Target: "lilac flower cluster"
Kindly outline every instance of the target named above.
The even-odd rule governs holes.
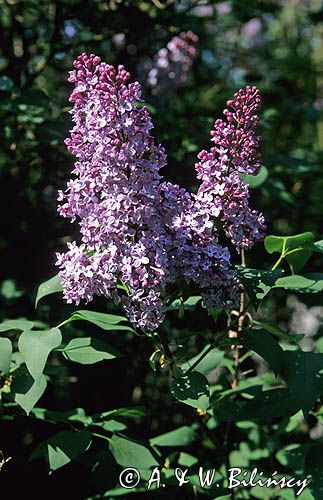
[[[161,202],[159,169],[165,164],[166,158],[163,148],[156,146],[150,133],[152,124],[146,108],[137,109],[136,104],[140,99],[141,90],[138,83],[125,84],[130,76],[121,65],[116,72],[114,67],[100,61],[99,57],[83,54],[73,63],[76,69],[70,73],[69,81],[76,85],[69,100],[74,104],[72,114],[75,125],[66,143],[69,150],[77,159],[73,172],[77,177],[68,183],[66,193],[59,192],[59,201],[63,202],[59,209],[60,214],[71,219],[78,219],[82,238],[82,244],[70,243],[68,252],[58,255],[57,263],[61,269],[60,276],[67,301],[79,303],[82,299],[89,301],[96,295],[103,295],[120,301],[117,285],[123,284],[127,294],[121,298],[130,320],[139,327],[151,330],[162,320],[163,306],[159,290],[166,278],[167,268],[167,257],[163,243],[163,232],[159,212]]]
[[[219,219],[222,223],[225,234],[237,248],[251,248],[254,243],[263,239],[264,235],[265,223],[263,215],[249,207],[249,190],[247,184],[240,178],[239,173],[253,175],[257,174],[261,166],[258,150],[260,139],[255,132],[259,119],[257,113],[260,106],[260,96],[257,88],[248,86],[245,91],[241,89],[235,95],[235,100],[230,100],[226,103],[232,110],[225,109],[223,113],[226,119],[220,119],[216,120],[211,136],[215,146],[208,151],[203,150],[198,154],[199,161],[196,165],[197,177],[202,181],[198,191],[197,197],[204,206],[208,206],[208,211],[211,216]]]
[[[61,215],[79,223],[81,235],[81,243],[72,242],[65,253],[56,254],[65,298],[69,302],[90,301],[96,295],[102,295],[122,303],[128,317],[134,326],[147,332],[155,330],[163,320],[169,291],[181,281],[192,282],[200,289],[206,307],[220,307],[234,302],[237,297],[237,279],[231,266],[229,250],[219,244],[213,217],[222,211],[222,221],[226,217],[228,232],[230,216],[239,216],[238,203],[245,209],[247,191],[240,192],[227,181],[233,173],[226,177],[218,166],[223,162],[228,168],[229,156],[236,171],[257,170],[259,159],[255,151],[257,139],[252,133],[254,121],[251,101],[246,104],[249,112],[240,117],[241,96],[234,113],[227,112],[228,126],[237,118],[244,120],[244,129],[249,138],[235,135],[218,122],[213,140],[221,142],[221,156],[216,157],[215,151],[210,153],[202,152],[200,156],[201,162],[198,170],[202,183],[198,195],[193,195],[176,185],[163,181],[159,172],[166,162],[165,150],[156,144],[151,134],[152,122],[145,106],[138,106],[141,100],[141,89],[138,83],[128,83],[129,75],[121,65],[117,69],[101,61],[98,56],[82,54],[74,63],[75,70],[70,73],[69,81],[75,85],[70,100],[74,105],[72,112],[74,127],[66,143],[69,150],[77,159],[73,172],[75,177],[68,182],[66,192],[59,192],[59,211]],[[233,142],[227,153],[224,148],[231,136],[237,143],[233,153]],[[250,213],[245,212],[246,225],[251,223]],[[215,209],[219,204],[218,198],[222,200],[221,208]],[[245,154],[246,146],[250,152]]]
[[[192,282],[198,287],[202,296],[203,303],[206,308],[229,306],[237,302],[237,290],[238,282],[235,274],[231,266],[231,257],[228,249],[220,245],[216,231],[208,210],[208,206],[201,204],[199,198],[180,187],[164,181],[162,188],[164,198],[162,207],[164,222],[170,237],[168,241],[167,250],[169,258],[169,270],[173,282],[183,277],[187,283]]]
[[[188,73],[197,54],[196,45],[198,41],[198,36],[190,31],[182,32],[177,36],[173,37],[168,43],[166,48],[161,48],[155,56],[153,61],[147,65],[148,72],[147,79],[148,86],[152,89],[152,94],[156,95],[164,93],[169,87],[176,88],[185,85],[188,79]]]

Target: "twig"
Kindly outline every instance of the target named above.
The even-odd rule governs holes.
[[[245,308],[245,294],[244,289],[240,294],[240,301],[238,321],[238,326],[237,331],[231,330],[231,338],[235,338],[238,337],[238,333],[242,331],[243,327],[244,320],[244,316],[243,312]],[[234,359],[235,371],[232,383],[231,385],[232,389],[237,389],[239,382],[239,366],[240,346],[236,345],[234,348]],[[241,266],[246,268],[245,252],[243,248],[241,248]]]

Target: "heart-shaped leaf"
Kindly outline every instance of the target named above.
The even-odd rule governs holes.
[[[276,252],[285,255],[293,273],[298,273],[306,263],[310,257],[313,251],[309,245],[314,242],[314,235],[310,231],[292,236],[278,236],[270,235],[265,238],[264,244],[267,252],[271,254]]]
[[[88,450],[91,445],[92,439],[91,434],[86,431],[75,432],[73,431],[61,431],[46,441],[40,444],[34,451],[30,458],[32,460],[37,458],[44,457],[48,460],[50,472],[52,472],[66,465],[77,458],[83,453]]]
[[[45,376],[42,376],[35,381],[27,372],[15,378],[12,387],[12,391],[14,395],[14,399],[17,404],[29,415],[30,412],[44,393],[47,385],[47,381]]]
[[[31,330],[23,332],[19,338],[18,345],[19,350],[23,358],[29,372],[35,380],[38,380],[41,376],[45,367],[48,356],[52,350],[58,347],[62,341],[62,336],[60,330],[56,328],[44,331],[31,331]]]

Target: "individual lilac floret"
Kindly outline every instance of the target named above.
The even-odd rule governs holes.
[[[181,87],[187,83],[189,71],[197,54],[196,45],[198,41],[198,36],[190,31],[186,32],[182,32],[177,36],[173,37],[168,43],[166,47],[159,50],[152,62],[147,64],[148,73],[147,78],[147,84],[152,89],[151,92],[155,95],[163,93],[170,88],[176,88]]]
[[[162,183],[159,171],[166,163],[164,148],[156,145],[150,132],[153,126],[146,107],[138,107],[137,103],[141,100],[141,89],[138,83],[127,83],[129,75],[121,65],[117,70],[93,55],[82,54],[74,63],[75,70],[70,73],[69,81],[75,86],[70,98],[73,105],[72,115],[75,125],[66,143],[69,150],[77,159],[73,172],[76,177],[68,182],[66,191],[59,193],[60,206],[58,210],[61,215],[79,223],[82,243],[69,243],[67,253],[57,254],[57,264],[60,268],[60,277],[66,301],[78,303],[82,300],[91,301],[94,295],[101,295],[123,304],[129,319],[136,327],[148,332],[155,330],[163,320],[167,287],[183,279],[196,285],[211,305],[223,306],[235,296],[235,277],[231,268],[229,251],[218,243],[216,235],[212,232],[213,224],[203,205],[186,191],[168,183]]]
[[[264,235],[265,223],[263,215],[249,208],[249,190],[247,184],[240,178],[239,173],[254,175],[258,173],[261,166],[260,157],[258,150],[260,139],[255,132],[259,119],[257,113],[260,107],[260,95],[257,88],[247,86],[245,91],[241,89],[234,96],[236,100],[230,100],[226,103],[232,110],[224,109],[225,120],[219,119],[215,121],[214,129],[211,133],[215,146],[208,151],[203,150],[198,154],[199,161],[196,165],[197,177],[202,181],[198,191],[197,197],[205,206],[211,216],[221,220],[226,235],[237,248],[250,248],[254,243],[263,239]]]

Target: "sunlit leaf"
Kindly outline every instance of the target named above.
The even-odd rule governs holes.
[[[110,438],[109,448],[117,463],[123,467],[135,467],[138,469],[149,469],[159,465],[159,455],[149,446],[122,435],[113,435],[111,439]]]
[[[207,410],[209,406],[209,384],[205,376],[197,371],[192,371],[192,372],[179,378],[173,380],[171,387],[171,392],[176,399],[190,406],[204,410]]]
[[[38,302],[43,298],[51,294],[60,292],[63,290],[62,287],[60,280],[59,275],[55,275],[55,276],[51,278],[45,282],[40,285],[38,289],[35,301],[35,306],[37,309]]]
[[[51,351],[59,346],[62,341],[62,336],[60,330],[56,328],[44,331],[36,331],[28,330],[23,332],[19,338],[18,345],[19,350],[25,362],[29,372],[35,380],[39,379],[41,376],[45,367],[47,359]]]
[[[60,431],[52,437],[38,446],[31,455],[30,460],[33,460],[37,458],[43,457],[47,459],[49,465],[50,473],[66,465],[77,458],[91,446],[92,438],[90,433],[86,431],[75,432],[73,431]]]
[[[9,370],[12,357],[12,344],[9,338],[0,338],[0,372],[2,372],[6,374]]]
[[[72,339],[62,351],[64,357],[70,361],[72,361],[83,364],[93,364],[105,360],[113,359],[122,356],[117,350],[106,343],[94,338],[86,337],[76,338]]]

